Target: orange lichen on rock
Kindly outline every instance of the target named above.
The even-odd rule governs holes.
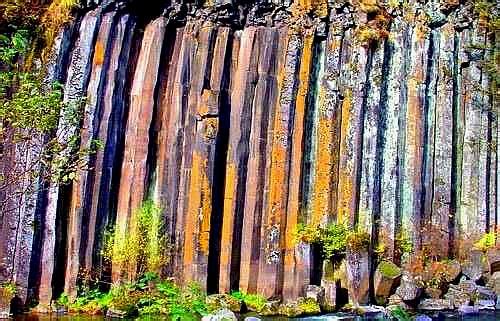
[[[353,162],[355,160],[349,159],[343,161],[339,168],[338,187],[337,221],[339,223],[344,223],[349,220],[351,200],[353,196],[353,184],[351,174],[351,166],[349,166],[349,162]],[[353,143],[346,140],[349,131],[353,125],[350,121],[352,105],[352,93],[351,89],[348,89],[345,94],[342,104],[341,129],[341,140],[339,154],[342,155],[347,155],[348,144]]]

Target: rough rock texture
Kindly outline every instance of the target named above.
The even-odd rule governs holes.
[[[136,262],[106,266],[100,257],[105,229],[113,225],[121,237],[135,229],[137,210],[145,199],[152,198],[162,210],[166,234],[174,256],[161,272],[182,282],[196,281],[210,291],[260,293],[269,298],[298,299],[307,284],[323,284],[332,305],[337,288],[331,279],[314,280],[319,258],[311,245],[296,243],[292,235],[298,223],[323,224],[339,221],[367,231],[386,247],[388,257],[398,261],[395,238],[404,230],[417,249],[429,242],[439,257],[470,252],[470,245],[485,232],[497,229],[499,211],[497,157],[498,126],[494,108],[498,106],[485,92],[489,87],[489,77],[482,60],[489,55],[484,47],[492,40],[467,1],[448,6],[438,1],[409,1],[409,5],[367,5],[363,2],[289,1],[258,2],[229,0],[201,3],[157,1],[146,9],[135,1],[124,1],[118,6],[112,0],[84,4],[74,24],[61,32],[49,72],[66,84],[64,98],[67,103],[86,95],[85,118],[81,128],[81,148],[87,147],[93,139],[99,139],[105,148],[89,158],[90,170],[77,173],[77,180],[69,187],[53,183],[39,195],[30,195],[24,209],[15,213],[0,213],[0,282],[14,282],[23,301],[28,295],[47,305],[63,291],[74,297],[80,272],[86,271],[116,282],[136,276]],[[366,303],[372,260],[364,254],[354,260],[348,259],[343,288],[349,288],[352,302]],[[495,272],[499,264],[493,252],[484,263],[476,252],[462,268],[464,274],[476,281],[488,270]],[[404,277],[398,293],[403,300],[414,300],[422,291]]]

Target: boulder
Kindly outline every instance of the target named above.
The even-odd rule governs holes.
[[[250,317],[245,317],[244,321],[261,321],[261,319],[257,317],[253,316],[248,316]]]
[[[488,269],[491,274],[493,274],[496,272],[500,272],[500,249],[495,248],[493,249],[488,250],[487,255],[487,259]]]
[[[260,315],[265,316],[274,316],[279,314],[280,301],[278,300],[272,300],[265,303],[260,311],[257,311]]]
[[[374,318],[376,319],[381,318],[387,315],[387,311],[384,307],[380,306],[372,305],[365,305],[367,306],[362,306],[358,307],[357,312],[358,314],[363,316],[365,317]]]
[[[109,308],[106,313],[106,317],[111,318],[124,318],[129,314],[125,311],[124,311],[117,309],[113,308]]]
[[[478,314],[479,312],[479,311],[478,307],[474,306],[467,305],[463,305],[458,308],[458,312],[463,315],[467,315]]]
[[[321,313],[321,308],[319,304],[315,299],[311,298],[299,298],[297,301],[300,311],[301,309],[301,314],[309,315],[313,315]]]
[[[207,296],[205,301],[208,307],[212,310],[228,309],[234,312],[241,312],[243,302],[228,294],[213,294]]]
[[[404,273],[402,277],[400,286],[397,288],[396,293],[403,301],[413,301],[419,298],[422,292],[421,288],[411,274]]]
[[[462,272],[466,277],[475,282],[482,278],[483,272],[488,270],[488,269],[485,263],[484,256],[483,252],[477,250],[473,250],[470,254],[469,259],[465,261],[462,265]]]
[[[454,306],[453,305],[451,301],[446,299],[423,299],[418,306],[418,309],[423,310],[431,311],[452,310]]]
[[[500,271],[497,271],[492,274],[487,284],[487,286],[491,289],[498,295],[500,295]]]
[[[302,314],[302,312],[299,306],[298,302],[292,302],[294,301],[290,302],[284,303],[279,306],[279,314],[288,317],[293,318],[298,316]]]
[[[218,310],[211,314],[204,316],[203,315],[202,321],[238,321],[238,320],[235,314],[230,310],[226,308],[224,308]]]
[[[427,287],[425,290],[425,294],[429,297],[433,299],[438,299],[440,298],[442,294],[442,290],[438,288],[431,287]]]
[[[458,278],[461,273],[462,269],[460,263],[456,260],[452,260],[446,264],[446,268],[444,272],[444,278],[447,283],[450,283],[454,281]]]
[[[477,298],[477,300],[487,300],[496,301],[497,296],[495,292],[487,287],[481,286],[477,286],[477,288],[475,298]]]
[[[355,307],[362,305],[366,305],[369,301],[369,278],[370,274],[369,265],[369,256],[367,250],[362,250],[352,251],[348,249],[346,259],[346,267],[347,287],[350,303]]]
[[[476,293],[477,289],[477,286],[475,282],[471,280],[462,280],[458,285],[458,290],[459,290],[468,294],[471,296],[472,296]],[[450,285],[450,287],[455,287],[452,285]]]
[[[396,265],[392,262],[384,260],[377,267],[375,272],[374,283],[374,287],[375,297],[378,304],[384,304],[390,294],[395,284],[400,280],[401,274],[401,269]]]
[[[475,302],[475,306],[480,310],[494,310],[496,305],[496,301],[490,300],[478,300]]]
[[[465,305],[469,305],[470,301],[471,301],[471,297],[468,293],[464,292],[457,287],[457,286],[453,287],[451,286],[448,291],[444,296],[444,299],[448,300],[452,303],[455,308],[458,308]]]
[[[304,290],[305,296],[305,297],[313,300],[319,304],[321,306],[323,306],[325,302],[325,290],[326,289],[321,286],[313,285],[307,285]]]
[[[51,307],[52,306],[40,303],[36,306],[36,307],[32,309],[32,312],[36,314],[44,314],[51,313],[52,311]]]
[[[326,280],[327,279],[322,279],[321,283],[324,290],[324,298],[323,303],[319,302],[323,310],[328,311],[334,311],[336,307],[337,291],[337,285],[336,281]]]
[[[415,317],[415,321],[432,321],[432,318],[426,315],[422,314],[420,315],[419,315]]]

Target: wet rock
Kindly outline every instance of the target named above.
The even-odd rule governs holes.
[[[415,321],[432,321],[432,318],[426,315],[418,315],[417,317],[416,315]]]
[[[125,311],[124,311],[114,308],[109,308],[106,313],[106,317],[111,318],[124,318],[129,314]]]
[[[496,305],[496,301],[490,300],[479,300],[477,301],[476,301],[474,306],[478,308],[480,310],[490,310],[490,309],[494,310]]]
[[[313,285],[307,285],[305,288],[305,297],[313,300],[319,304],[321,306],[323,306],[325,302],[325,290],[326,289],[321,286]]]
[[[299,298],[297,301],[299,309],[301,310],[301,314],[312,315],[321,313],[321,309],[319,304],[315,299],[309,298]]]
[[[471,251],[469,259],[462,264],[462,271],[464,275],[468,278],[473,281],[478,281],[481,277],[484,271],[488,270],[486,266],[485,268],[483,253],[480,251],[475,250]]]
[[[467,315],[475,314],[479,313],[479,311],[478,307],[474,306],[467,305],[463,305],[459,307],[458,306],[458,311],[460,314]]]
[[[446,299],[423,299],[418,306],[418,309],[423,310],[433,311],[450,310],[454,307],[451,301]]]
[[[39,304],[31,311],[37,314],[44,314],[52,312],[51,306],[44,304],[41,303]]]
[[[497,297],[496,293],[492,290],[486,287],[482,286],[477,286],[477,290],[475,294],[475,298],[478,300],[487,300],[496,301]]]
[[[472,296],[477,290],[477,286],[475,282],[470,280],[462,280],[458,285],[458,287],[456,287],[452,285],[449,287],[457,289],[468,294]]]
[[[205,301],[208,307],[213,310],[228,309],[234,312],[240,312],[242,307],[242,301],[237,299],[230,295],[226,294],[215,294],[207,296]]]
[[[255,311],[258,312],[260,315],[265,316],[274,316],[279,314],[280,302],[281,301],[275,300],[271,301],[266,302],[260,311]]]
[[[302,312],[297,302],[286,302],[288,303],[284,303],[279,306],[279,314],[288,317],[292,317],[290,318],[296,317],[302,314]]]
[[[429,287],[425,289],[425,294],[429,297],[434,299],[438,299],[440,298],[442,294],[442,290],[438,288]]]
[[[387,314],[387,310],[384,307],[380,306],[371,305],[367,305],[365,306],[361,306],[356,310],[358,314],[367,317],[373,318],[377,318],[385,316]]]
[[[392,289],[401,276],[401,269],[392,262],[388,261],[382,261],[378,266],[375,273],[374,283],[374,287],[375,295],[377,303],[381,304],[385,303],[385,301],[390,294]]]
[[[257,317],[251,316],[249,317],[245,317],[244,321],[261,321],[261,319]]]
[[[214,313],[203,317],[201,321],[236,321],[238,320],[235,314],[231,311],[227,309],[221,309],[219,310],[218,310]]]
[[[444,299],[451,301],[451,302],[455,308],[458,308],[465,305],[469,305],[469,304],[471,300],[471,296],[467,293],[462,291],[457,287],[456,286],[454,287],[450,287],[447,293],[444,295]]]
[[[370,273],[369,268],[369,256],[367,251],[348,251],[347,255],[346,264],[347,288],[350,302],[356,307],[360,305],[367,304],[369,300],[369,277]]]
[[[401,281],[401,285],[397,288],[396,293],[403,301],[413,301],[417,299],[418,299],[422,292],[422,288],[418,285],[415,279],[411,275],[407,274],[403,274]]]

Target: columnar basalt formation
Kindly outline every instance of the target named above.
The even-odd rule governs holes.
[[[372,236],[371,247],[384,243],[387,256],[399,264],[401,257],[396,248],[397,238],[406,233],[418,249],[430,242],[442,258],[455,256],[486,232],[497,230],[500,206],[498,195],[498,102],[491,90],[491,75],[483,65],[492,54],[484,48],[496,41],[485,25],[473,12],[473,3],[448,1],[411,1],[406,5],[350,1],[330,3],[319,1],[243,3],[229,1],[201,4],[179,2],[159,4],[147,9],[135,0],[84,4],[72,24],[56,39],[47,78],[65,82],[64,99],[69,102],[86,95],[84,120],[79,130],[82,150],[98,139],[104,147],[88,159],[89,170],[78,172],[70,187],[52,183],[29,201],[34,204],[0,216],[0,281],[14,281],[24,300],[28,295],[47,305],[64,291],[74,298],[82,272],[98,274],[115,282],[136,277],[136,261],[105,266],[101,256],[105,229],[113,226],[122,238],[137,226],[138,210],[145,199],[152,199],[161,209],[171,256],[162,272],[182,283],[195,280],[210,292],[240,291],[290,299],[302,296],[306,284],[321,283],[320,260],[309,244],[297,243],[293,235],[299,223],[322,225],[335,222],[366,231]],[[364,256],[360,272],[371,274]],[[63,141],[68,133],[57,133]]]

